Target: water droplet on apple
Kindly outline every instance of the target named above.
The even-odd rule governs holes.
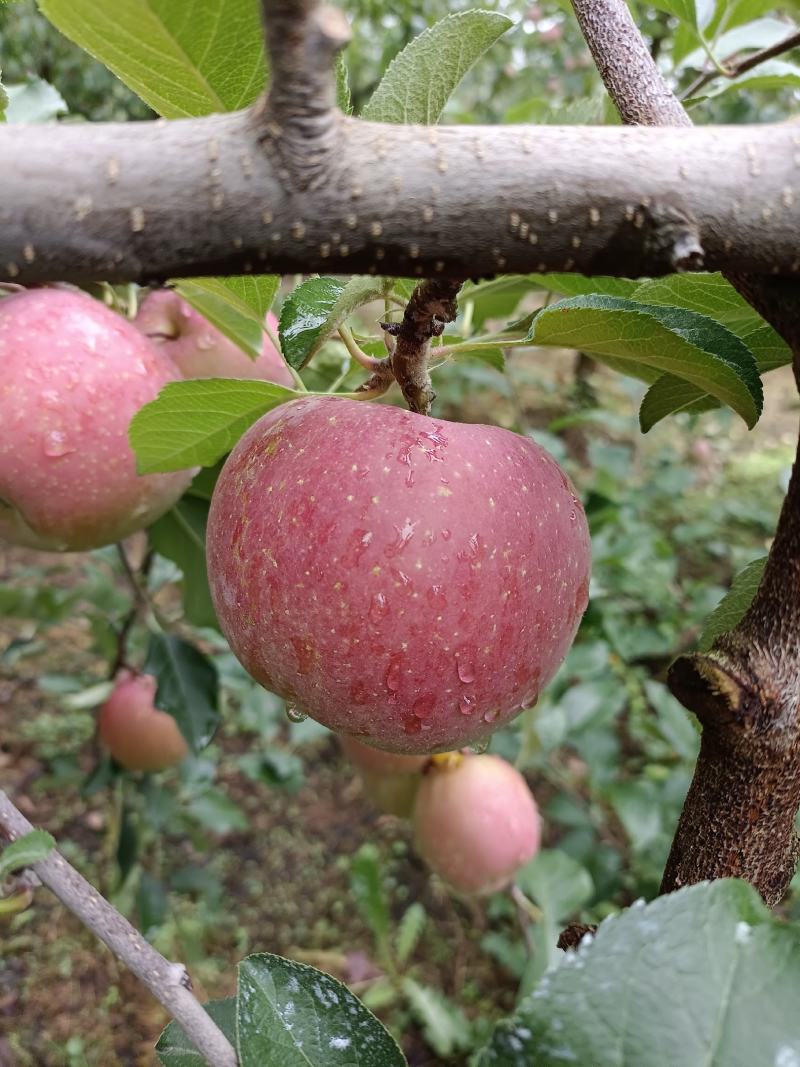
[[[433,714],[435,703],[435,697],[428,695],[417,698],[412,707],[412,712],[415,717],[421,720],[429,719]]]
[[[465,684],[469,684],[475,681],[475,675],[474,658],[471,650],[465,648],[456,653],[456,663],[458,676],[461,682]]]
[[[468,746],[468,750],[475,755],[479,755],[483,754],[488,750],[490,742],[490,738],[485,738],[477,741]]]
[[[396,692],[399,688],[401,678],[402,656],[396,655],[391,658],[389,666],[386,673],[385,680],[386,687],[392,692]]]
[[[204,332],[199,338],[197,342],[197,347],[202,350],[208,350],[214,347],[214,339],[212,335]]]
[[[53,430],[46,433],[43,451],[46,456],[52,458],[57,458],[76,451],[75,447],[71,445],[67,439],[66,435],[63,431]]]
[[[287,702],[286,707],[286,716],[290,722],[297,724],[304,722],[308,717],[307,713],[305,712],[295,704]]]
[[[459,703],[459,710],[462,715],[471,715],[476,705],[476,698],[467,694],[463,694],[460,698]]]
[[[44,390],[41,394],[42,403],[47,407],[54,409],[60,408],[61,399],[60,394],[55,390]]]
[[[492,723],[496,722],[500,715],[500,708],[494,708],[486,711],[484,714],[483,718],[486,723]]]
[[[441,536],[444,541],[449,541],[452,535],[450,529],[441,529]]]
[[[447,598],[441,585],[432,585],[428,590],[426,595],[429,602],[435,609],[444,609],[447,605]]]
[[[395,538],[392,543],[385,547],[384,553],[387,558],[395,557],[403,552],[413,537],[417,525],[417,521],[412,523],[410,519],[406,519],[402,527],[395,526]]]
[[[419,734],[423,728],[422,721],[415,717],[410,718],[404,725],[404,732],[409,735]]]
[[[372,598],[368,614],[370,619],[374,624],[378,624],[389,614],[390,608],[385,594],[381,593],[375,593]]]

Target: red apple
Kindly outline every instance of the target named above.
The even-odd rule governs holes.
[[[553,458],[532,440],[495,427],[449,423],[388,406],[326,396],[297,399],[266,414],[241,439],[223,468],[212,500],[207,531],[208,570],[217,617],[238,659],[261,684],[283,696],[329,727],[390,751],[412,754],[459,748],[489,734],[534,701],[569,649],[587,601],[591,551],[585,518],[572,486]]]
[[[524,778],[513,766],[495,755],[453,755],[444,759],[433,761],[422,778],[414,810],[414,836],[416,848],[426,863],[454,889],[465,894],[490,894],[510,884],[516,872],[531,859],[539,849],[541,829],[537,806]]]
[[[142,302],[135,320],[135,325],[171,357],[185,378],[227,377],[236,378],[261,379],[290,387],[294,386],[294,380],[284,360],[265,332],[261,355],[254,360],[215,327],[199,312],[172,290],[163,289],[150,292]],[[277,333],[278,322],[273,314],[269,313],[266,322]]]
[[[138,476],[127,435],[131,417],[146,403],[154,399],[164,384],[179,377],[172,363],[125,319],[82,292],[41,288],[0,298],[0,538],[34,548],[63,551],[84,550],[112,543],[153,522],[172,506],[191,481],[193,471]]]
[[[99,717],[99,732],[101,739],[117,763],[129,770],[138,771],[157,771],[179,764],[188,754],[188,746],[173,716],[155,707],[154,702],[157,686],[156,679],[149,675],[137,675],[129,671],[122,671],[107,702],[102,706]]]
[[[339,739],[343,751],[357,769],[367,796],[377,808],[386,813],[405,818],[410,817],[421,779],[421,771],[428,761],[428,756],[408,756],[384,751],[362,743],[351,737],[340,734]]]

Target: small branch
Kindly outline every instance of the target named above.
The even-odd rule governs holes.
[[[692,97],[709,82],[721,76],[731,79],[736,78],[764,62],[780,55],[796,47],[800,47],[800,30],[790,35],[771,46],[754,53],[730,67],[730,57],[723,61],[722,70],[716,69],[700,74],[681,95],[681,101]]]
[[[398,324],[383,323],[383,329],[394,337],[395,343],[391,357],[391,369],[411,410],[428,416],[435,395],[428,370],[432,338],[442,335],[447,323],[455,320],[457,313],[456,298],[463,282],[444,279],[432,279],[421,283],[416,287],[406,307],[402,322]]]
[[[113,680],[120,668],[124,666],[127,652],[127,643],[132,629],[136,622],[143,604],[139,578],[147,579],[154,557],[154,550],[149,547],[142,563],[138,579],[133,570],[122,545],[118,542],[117,549],[129,582],[134,586],[134,601],[132,607],[123,620],[117,635],[117,650],[113,661],[109,669],[109,678]]]
[[[335,56],[350,40],[350,30],[344,15],[336,8],[321,5],[315,0],[262,0],[267,51],[270,59],[271,77],[269,93],[253,111],[263,147],[277,164],[279,177],[284,185],[307,190],[326,180],[331,166],[335,164],[341,133],[336,105]]]
[[[181,1026],[211,1067],[236,1067],[238,1060],[235,1050],[190,991],[187,972],[182,965],[169,962],[149,944],[133,926],[106,901],[56,850],[31,868],[44,885],[134,973]],[[0,790],[0,833],[9,843],[33,830],[33,826],[13,804],[5,793]]]
[[[147,577],[149,570],[150,562],[146,556],[147,570],[143,567],[141,573],[137,574],[130,562],[122,542],[118,542],[116,546],[118,555],[124,572],[133,592],[138,607],[147,609],[155,621],[162,630],[169,632],[174,629],[173,624],[166,617],[154,602],[147,589]],[[153,553],[148,552],[148,557]]]

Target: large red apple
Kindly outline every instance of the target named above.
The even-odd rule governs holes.
[[[150,292],[142,302],[134,324],[173,359],[184,378],[222,377],[260,379],[291,387],[295,384],[286,363],[265,332],[260,356],[254,360],[210,323],[207,319],[174,291],[163,289]],[[278,322],[273,314],[269,313],[266,321],[277,333]]]
[[[432,763],[423,776],[414,807],[414,837],[417,850],[430,867],[453,888],[465,894],[488,894],[503,888],[511,882],[515,873],[535,855],[539,848],[541,831],[537,806],[524,778],[513,766],[495,755],[455,755]]]
[[[564,658],[586,606],[591,550],[585,518],[572,486],[552,457],[532,440],[495,427],[454,424],[391,407],[332,397],[302,398],[276,408],[251,427],[232,452],[218,480],[211,505],[207,535],[208,569],[218,620],[237,657],[257,680],[334,730],[396,752],[421,753],[461,747],[487,735],[533,702]]]
[[[150,675],[137,675],[129,671],[122,671],[110,696],[100,711],[98,728],[100,737],[117,763],[129,770],[142,771],[157,771],[179,764],[188,754],[188,746],[173,716],[155,707],[154,701],[158,682]]]
[[[180,377],[171,362],[125,319],[82,292],[41,288],[0,298],[0,539],[44,550],[84,550],[112,543],[153,522],[179,498],[192,479],[192,471],[138,476],[127,435],[131,417],[158,394],[164,384]]]

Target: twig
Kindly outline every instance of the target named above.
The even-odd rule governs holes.
[[[190,990],[188,975],[182,964],[171,963],[158,953],[126,919],[110,905],[80,873],[68,863],[60,853],[55,850],[31,868],[45,886],[135,974],[180,1025],[198,1050],[212,1067],[236,1067],[238,1060],[235,1050]],[[32,831],[34,827],[12,803],[6,794],[0,790],[0,833],[10,842]]]
[[[165,616],[154,602],[147,589],[146,584],[147,571],[142,570],[141,574],[137,574],[129,561],[122,542],[118,542],[116,546],[119,559],[137,602],[140,608],[145,608],[149,611],[160,628],[167,632],[173,630],[173,624]],[[146,578],[145,582],[141,581],[142,577]]]
[[[362,350],[355,340],[352,333],[348,327],[342,325],[339,329],[339,335],[347,350],[351,357],[361,366],[370,372],[374,372],[380,368],[382,360],[370,356]]]
[[[728,65],[732,56],[724,60],[720,68],[701,73],[679,97],[683,101],[692,97],[707,84],[718,77],[725,77],[729,79],[734,79],[766,61],[784,53],[796,47],[800,47],[800,31],[789,35],[785,38],[771,46],[756,52],[732,66]]]
[[[133,606],[125,617],[117,634],[117,650],[113,661],[109,669],[109,678],[113,679],[124,664],[127,651],[127,642],[131,631],[138,617],[143,604],[138,580],[137,579]],[[146,580],[153,562],[154,552],[153,548],[148,549],[138,574]],[[132,569],[123,548],[120,543],[117,548],[127,575],[130,582]]]

